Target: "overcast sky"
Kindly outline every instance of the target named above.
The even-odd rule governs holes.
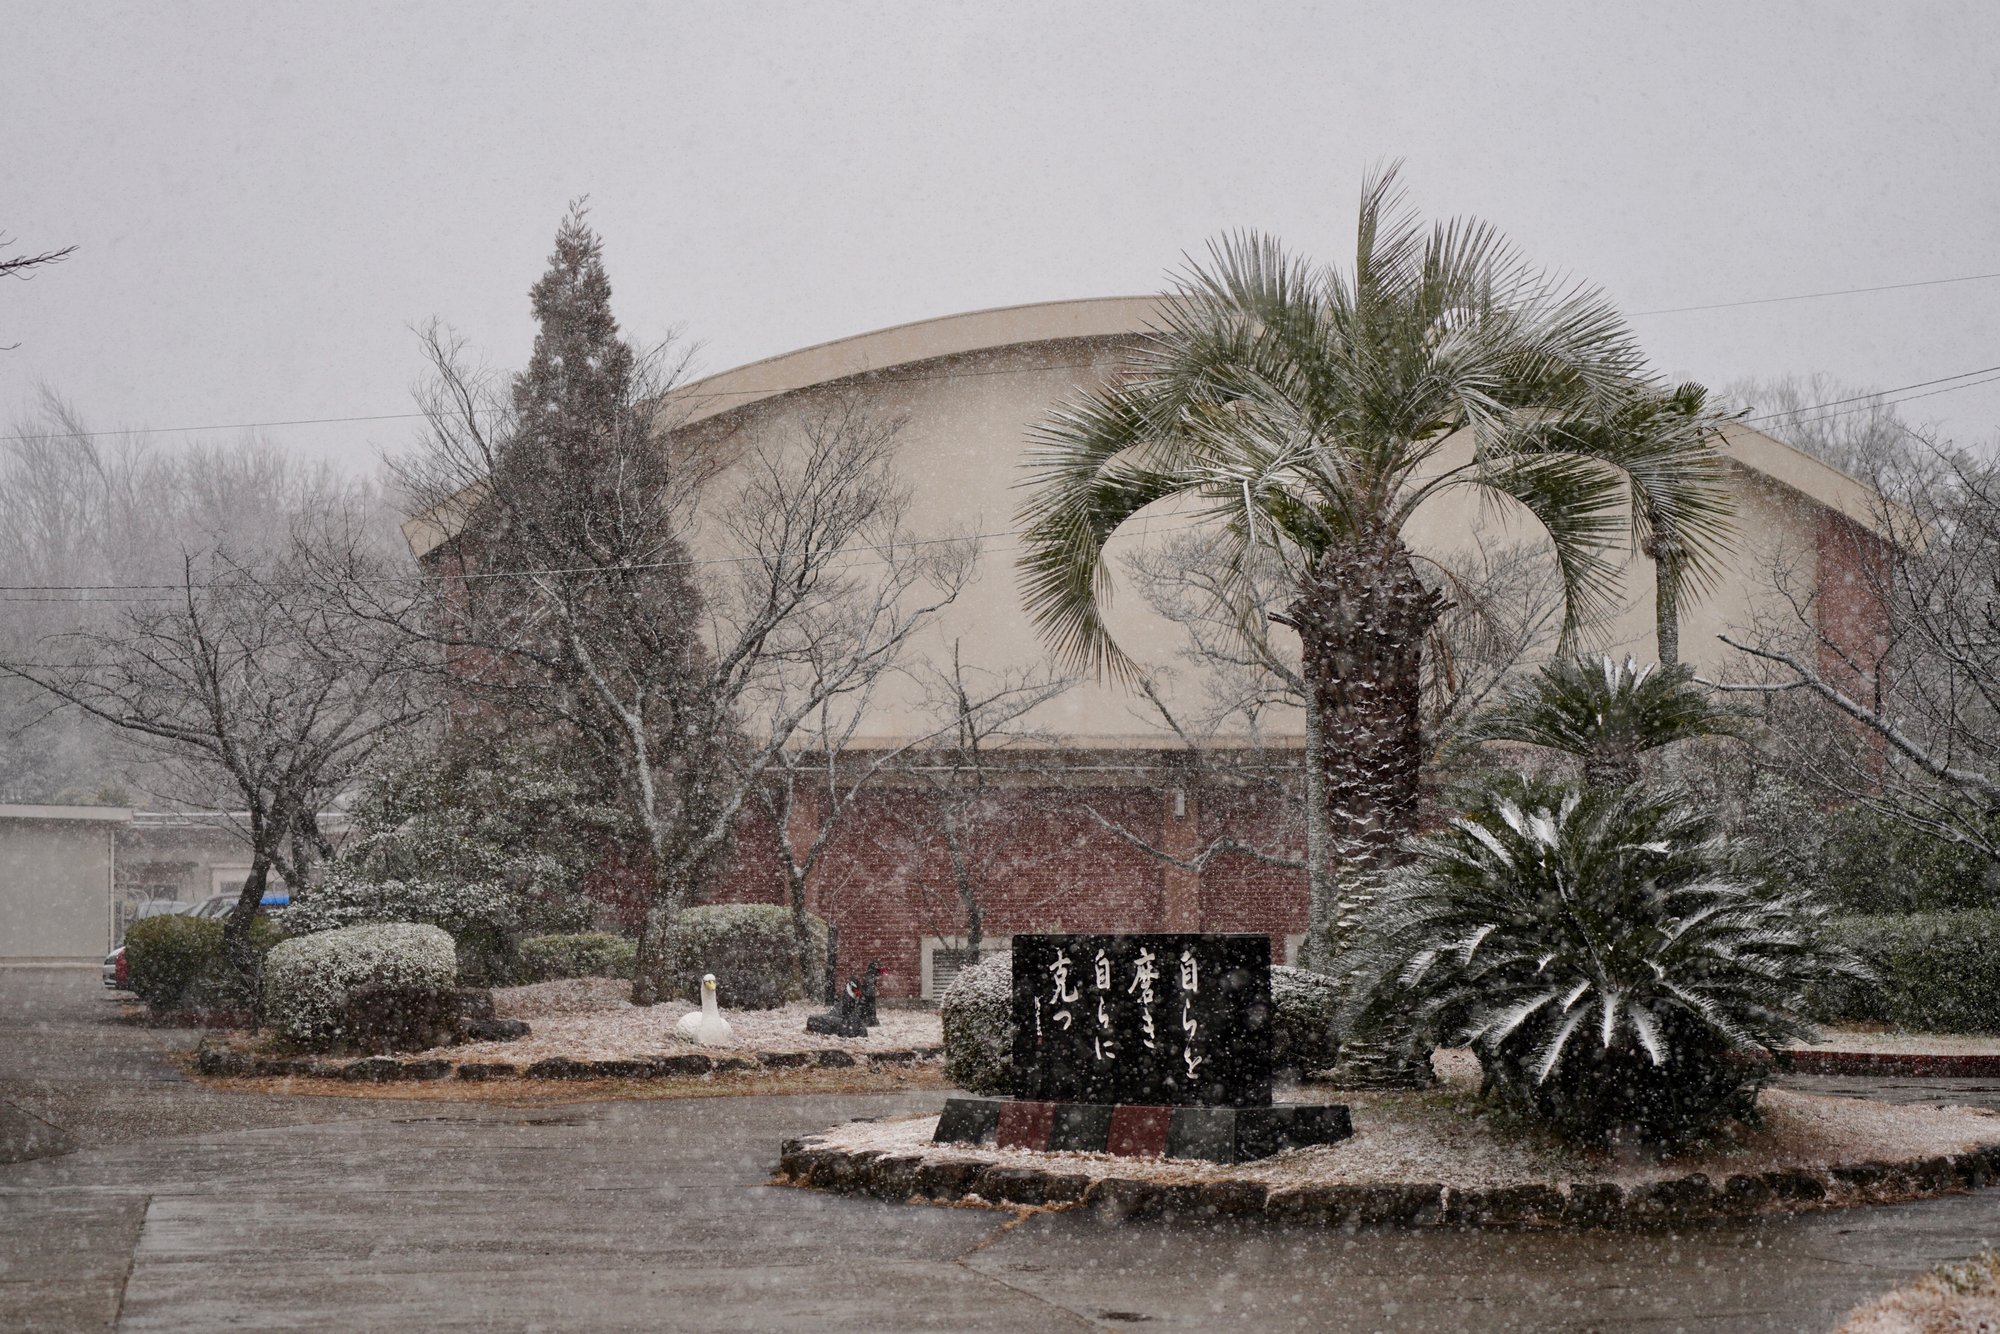
[[[1226,228],[1259,227],[1314,255],[1345,260],[1360,179],[1371,162],[1401,156],[1415,200],[1427,213],[1484,215],[1539,260],[1600,282],[1628,312],[2000,272],[2000,7],[1987,3],[1520,5],[937,4],[873,5],[54,3],[0,0],[8,40],[0,64],[0,229],[29,251],[78,244],[71,262],[1,289],[0,411],[12,421],[46,382],[102,427],[201,425],[406,412],[419,353],[409,325],[444,316],[501,365],[519,365],[533,334],[526,300],[567,199],[590,195],[626,330],[649,339],[679,325],[700,341],[706,371],[893,323],[996,305],[1155,290],[1181,254]],[[1633,319],[1662,370],[1710,382],[1817,370],[1866,387],[1897,386],[2000,364],[2000,280]],[[273,427],[285,445],[359,463],[408,439],[407,422]],[[1905,410],[1973,442],[2000,425],[1999,384],[1913,401]]]

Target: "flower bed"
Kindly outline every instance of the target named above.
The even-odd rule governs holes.
[[[784,1145],[778,1175],[791,1184],[898,1200],[960,1201],[1003,1206],[1085,1207],[1114,1218],[1229,1216],[1315,1226],[1366,1225],[1428,1226],[1624,1224],[1886,1202],[1972,1188],[2000,1180],[2000,1119],[1978,1109],[1896,1105],[1772,1090],[1763,1094],[1761,1127],[1736,1127],[1702,1147],[1653,1163],[1568,1148],[1478,1112],[1471,1093],[1477,1071],[1462,1052],[1440,1056],[1445,1088],[1425,1094],[1337,1094],[1352,1110],[1356,1134],[1349,1140],[1236,1166],[1079,1153],[1042,1153],[932,1144],[936,1117],[854,1123]]]

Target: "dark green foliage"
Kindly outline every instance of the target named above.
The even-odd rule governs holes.
[[[1835,912],[1865,914],[1945,911],[2000,906],[2000,867],[1982,853],[1947,841],[1858,804],[1823,813],[1827,828],[1820,875],[1829,901]]]
[[[193,1008],[201,1002],[220,965],[223,924],[220,919],[175,914],[150,917],[131,924],[124,941],[130,987],[153,1011],[168,1012]]]
[[[1552,749],[1582,759],[1586,784],[1593,786],[1618,786],[1638,781],[1640,755],[1678,742],[1704,736],[1736,733],[1748,724],[1742,712],[1719,706],[1686,668],[1641,668],[1629,657],[1621,665],[1608,656],[1598,659],[1558,659],[1512,691],[1499,706],[1472,721],[1468,730],[1471,739],[1512,741]]]
[[[522,983],[535,983],[568,978],[598,976],[630,979],[634,971],[636,946],[632,940],[609,933],[590,932],[530,937],[520,942],[515,978]]]
[[[348,991],[343,1025],[348,1045],[376,1054],[424,1050],[452,1042],[465,1015],[462,993],[454,988],[373,979]]]
[[[1273,1009],[1273,1061],[1276,1069],[1294,1071],[1302,1075],[1333,1068],[1338,1054],[1339,987],[1327,975],[1276,964],[1271,969]]]
[[[1863,960],[1873,974],[1830,979],[1813,990],[1813,1010],[1824,1021],[1886,1021],[1914,1031],[1957,1033],[2000,1033],[2000,909],[1885,916],[1858,916],[1835,919],[1827,925],[1827,936]]]
[[[151,1010],[161,1013],[206,1009],[249,1009],[253,1002],[232,979],[223,954],[223,921],[219,918],[198,918],[181,913],[141,919],[128,929],[124,943],[130,985]],[[282,937],[268,920],[260,916],[252,921],[250,942],[260,956]]]
[[[1012,1093],[1012,955],[1003,951],[960,971],[939,1000],[946,1077],[956,1086],[971,1093],[1002,1097]]]
[[[665,994],[681,1000],[698,1000],[701,975],[712,972],[717,978],[718,1003],[724,1008],[762,1009],[806,998],[809,987],[816,994],[825,969],[827,930],[824,920],[809,916],[810,947],[805,978],[798,977],[797,948],[790,908],[767,904],[718,904],[685,909],[666,942]],[[851,972],[860,973],[860,961],[851,961]]]
[[[1677,789],[1630,788],[1583,791],[1541,782],[1494,791],[1446,831],[1418,845],[1417,866],[1392,888],[1360,953],[1359,1022],[1390,1013],[1414,1016],[1420,1036],[1472,1044],[1498,1097],[1576,1141],[1676,1145],[1750,1109],[1768,1067],[1767,1050],[1811,1032],[1799,1013],[1808,986],[1833,974],[1847,959],[1817,931],[1822,916],[1809,898],[1732,876],[1729,850]]]

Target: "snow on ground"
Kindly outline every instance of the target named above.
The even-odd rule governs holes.
[[[1946,1334],[2000,1329],[2000,1255],[1989,1253],[1964,1262],[1946,1265],[1853,1312],[1835,1334]]]
[[[586,978],[494,990],[495,1010],[500,1017],[528,1019],[531,1036],[516,1041],[466,1044],[425,1053],[464,1062],[503,1061],[523,1063],[550,1057],[590,1060],[624,1059],[698,1049],[674,1033],[678,1019],[698,1007],[684,1002],[670,1002],[644,1009],[628,1003],[629,983],[607,978]],[[806,1017],[827,1009],[823,1003],[796,1003],[772,1010],[721,1010],[736,1036],[736,1049],[748,1051],[802,1051],[834,1049],[862,1052],[935,1046],[941,1043],[940,1021],[934,1010],[881,1008],[882,1023],[861,1040],[806,1033]]]
[[[1338,1101],[1350,1105],[1356,1132],[1350,1139],[1234,1167],[1183,1160],[1150,1160],[1095,1153],[1042,1153],[932,1145],[936,1116],[853,1123],[827,1131],[815,1139],[843,1149],[874,1149],[941,1160],[970,1159],[1070,1172],[1183,1182],[1229,1179],[1261,1181],[1276,1189],[1309,1185],[1435,1182],[1463,1189],[1570,1180],[1610,1180],[1629,1184],[1705,1172],[1717,1180],[1732,1173],[1955,1153],[2000,1141],[2000,1117],[1977,1109],[1897,1105],[1768,1089],[1761,1097],[1762,1127],[1736,1127],[1714,1144],[1661,1161],[1578,1151],[1524,1129],[1512,1128],[1476,1109],[1477,1068],[1467,1052],[1447,1052],[1437,1062],[1444,1084],[1426,1093],[1339,1092],[1312,1085],[1280,1091],[1282,1101]]]
[[[1939,1054],[1944,1055],[2000,1055],[2000,1036],[1916,1033],[1897,1030],[1877,1030],[1824,1028],[1818,1042],[1796,1044],[1796,1049],[1847,1052]]]

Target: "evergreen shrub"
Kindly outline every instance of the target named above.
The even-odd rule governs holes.
[[[718,1003],[725,1008],[754,1009],[773,1008],[817,994],[825,972],[827,925],[817,916],[808,916],[809,954],[802,980],[796,965],[797,951],[791,909],[777,904],[715,904],[684,909],[666,942],[663,993],[682,1000],[699,1001],[701,976],[710,972],[717,977]]]
[[[1003,1097],[1011,1093],[1012,1020],[1011,1015],[1012,955],[1002,951],[960,971],[939,999],[946,1077],[956,1086],[970,1093]]]
[[[386,923],[325,931],[283,942],[272,949],[264,964],[265,1017],[281,1035],[304,1046],[332,1046],[347,1040],[348,994],[360,986],[451,988],[455,984],[457,967],[452,937],[435,926],[411,923]]]
[[[1407,1015],[1417,1039],[1470,1043],[1501,1103],[1581,1144],[1625,1142],[1666,1148],[1700,1136],[1732,1117],[1748,1116],[1771,1069],[1770,1050],[1812,1032],[1803,1014],[1808,988],[1856,965],[1821,930],[1825,914],[1808,895],[1779,890],[1733,874],[1733,852],[1678,788],[1577,791],[1559,784],[1517,783],[1492,791],[1444,832],[1419,843],[1414,867],[1387,893],[1361,946],[1358,1017]]]
[[[2000,1033],[2000,910],[1987,910],[1860,916],[1833,919],[1826,928],[1829,938],[1858,956],[1874,975],[1845,975],[1817,986],[1813,993],[1813,1012],[1824,1021],[1886,1021],[1914,1031],[1954,1033]]]
[[[196,1008],[205,1003],[221,970],[223,922],[215,918],[196,918],[183,913],[149,917],[133,923],[127,932],[124,945],[130,987],[152,1010],[161,1013]]]
[[[447,986],[369,980],[349,990],[346,998],[343,1028],[347,1045],[378,1054],[424,1050],[455,1041],[463,1018],[465,993]]]
[[[636,942],[611,933],[589,932],[528,937],[519,943],[516,979],[523,983],[536,983],[570,978],[598,976],[631,979],[635,970]]]

